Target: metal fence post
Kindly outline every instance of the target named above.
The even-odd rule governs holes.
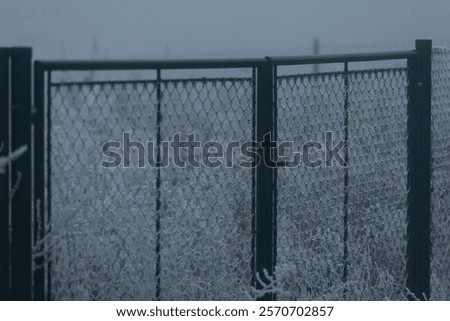
[[[410,292],[410,299],[418,299],[422,300],[430,298],[430,269],[431,247],[430,233],[431,215],[430,205],[431,183],[431,52],[432,44],[431,40],[416,40],[417,58],[409,58],[408,63],[408,76],[409,80],[408,91],[408,190],[408,205],[407,214],[408,220],[407,233],[408,237],[407,250],[407,286]]]
[[[254,254],[254,261],[253,282],[256,289],[263,289],[263,285],[257,280],[258,278],[265,284],[270,283],[274,273],[276,256],[276,216],[275,212],[276,202],[275,197],[276,193],[275,168],[270,166],[271,163],[268,146],[263,146],[266,135],[269,135],[273,141],[275,137],[274,129],[275,123],[275,114],[274,93],[275,85],[274,68],[269,59],[266,64],[257,68],[256,73],[257,80],[256,91],[256,139],[259,145],[257,150],[260,162],[256,169],[256,188],[255,217],[254,224],[255,231]],[[275,300],[275,295],[272,293],[267,293],[259,298],[259,300]]]
[[[13,190],[14,194],[11,201],[12,216],[11,220],[12,228],[11,236],[12,240],[11,247],[11,297],[15,300],[31,300],[32,277],[31,279],[32,269],[31,258],[32,254],[31,241],[31,191],[31,135],[31,66],[32,52],[31,48],[11,48],[11,119],[12,131],[11,149],[15,150],[22,146],[27,146],[29,150],[12,164],[12,176]]]
[[[10,169],[8,165],[5,173],[0,174],[0,300],[8,300],[10,297],[10,279],[9,275],[10,267],[10,225],[9,200],[10,182],[9,177]],[[9,65],[9,49],[0,48],[0,156],[4,156],[8,155],[9,149],[9,128],[10,110],[9,106],[10,96],[9,82],[10,78]]]
[[[33,291],[34,300],[43,300],[46,298],[45,293],[45,275],[44,244],[41,242],[45,236],[45,146],[45,137],[44,133],[45,123],[45,72],[42,66],[39,62],[34,62],[34,102],[35,112],[33,116],[34,140],[34,205],[34,242],[35,246],[39,241],[39,246],[37,250],[40,254],[34,260],[35,267],[33,277],[34,286]]]

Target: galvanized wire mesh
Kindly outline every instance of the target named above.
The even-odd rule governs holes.
[[[160,169],[159,191],[157,191],[157,168],[138,168],[136,156],[130,168],[101,168],[102,144],[110,140],[121,140],[124,132],[130,132],[132,141],[156,142],[159,127],[163,142],[178,132],[185,136],[193,131],[200,140],[215,140],[221,143],[252,138],[253,88],[251,78],[228,79],[175,80],[165,81],[55,84],[51,85],[50,107],[51,121],[48,125],[51,136],[50,154],[51,170],[48,174],[51,181],[51,215],[46,241],[50,253],[52,282],[51,293],[53,299],[102,300],[128,300],[157,299],[172,300],[245,299],[251,297],[250,283],[252,182],[250,169],[202,168],[177,168],[171,163],[169,167]],[[157,111],[159,107],[162,117],[158,125]],[[156,203],[160,194],[159,212]]]
[[[51,122],[49,129],[51,136],[50,156],[51,168],[51,213],[50,230],[52,265],[52,283],[51,294],[54,299],[106,300],[146,299],[155,297],[155,196],[156,171],[134,167],[109,169],[100,167],[102,159],[102,143],[113,139],[120,140],[123,131],[130,131],[135,139],[152,140],[156,133],[156,114],[155,110],[156,92],[155,83],[116,84],[86,84],[52,85],[50,98]]]
[[[406,189],[407,159],[406,146],[407,74],[404,68],[286,76],[278,79],[278,140],[294,141],[299,151],[306,141],[317,141],[325,145],[324,138],[325,131],[332,131],[336,145],[339,140],[348,140],[348,148],[341,150],[341,155],[348,158],[348,168],[335,164],[331,167],[322,166],[314,169],[304,167],[279,169],[278,176],[278,255],[277,277],[281,299],[397,299],[404,298],[406,235]],[[324,153],[316,153],[313,157],[324,159]]]
[[[179,168],[172,163],[166,168],[138,168],[136,156],[131,168],[100,168],[102,144],[109,140],[121,140],[124,132],[129,132],[133,141],[168,141],[178,132],[183,140],[193,132],[199,141],[216,141],[224,146],[233,141],[251,141],[254,134],[255,85],[252,78],[207,78],[201,79],[66,83],[52,84],[49,91],[50,121],[47,125],[51,137],[48,157],[52,215],[46,226],[46,238],[36,243],[35,256],[45,255],[52,273],[52,299],[105,300],[155,299],[172,300],[231,300],[256,298],[252,287],[252,205],[254,201],[252,169],[240,168],[235,161],[233,168]],[[347,167],[338,165],[309,168],[302,164],[298,167],[277,169],[277,257],[275,290],[279,299],[292,300],[362,300],[405,299],[407,224],[407,68],[387,68],[282,76],[277,77],[277,140],[292,141],[295,149],[301,152],[303,143],[314,141],[325,145],[325,132],[332,132],[332,145],[343,139],[349,143],[339,154],[349,162]],[[433,49],[432,149],[432,259],[431,290],[433,299],[450,299],[450,248],[448,239],[450,200],[448,152],[450,145],[450,50]],[[323,150],[310,153],[311,159],[325,159]],[[43,242],[49,251],[41,253]]]
[[[450,50],[443,48],[433,48],[432,55],[432,168],[432,193],[431,197],[432,221],[431,233],[432,247],[431,274],[431,295],[434,300],[450,300],[450,215],[450,154]]]
[[[350,76],[350,99],[349,138],[350,143],[349,172],[349,266],[348,290],[349,297],[374,300],[394,299],[404,299],[406,278],[407,202],[407,73],[406,69],[391,69],[356,72]]]
[[[252,217],[252,170],[240,168],[236,162],[232,169],[222,166],[218,168],[180,168],[172,167],[162,172],[162,241],[162,299],[230,300],[245,299],[250,298],[251,261]],[[231,79],[227,80],[170,81],[163,84],[163,108],[162,137],[166,138],[176,132],[187,133],[195,132],[198,140],[203,142],[214,140],[224,145],[233,141],[251,140],[253,133],[252,125],[253,113],[252,101],[253,93],[252,81],[248,79]]]

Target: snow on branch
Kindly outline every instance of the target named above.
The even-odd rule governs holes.
[[[24,154],[25,154],[28,149],[28,147],[27,146],[23,146],[12,152],[11,153],[11,154],[6,156],[0,157],[0,174],[2,174],[6,173],[6,169],[9,163],[13,162],[19,158]]]

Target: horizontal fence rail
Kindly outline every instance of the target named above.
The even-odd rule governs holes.
[[[44,61],[38,62],[43,68],[44,70],[53,71],[64,71],[75,70],[79,71],[88,70],[130,70],[161,69],[171,70],[174,69],[206,69],[241,68],[257,67],[265,65],[266,61],[263,57],[258,59],[232,59],[178,60],[133,60],[129,61],[125,60],[115,61]]]
[[[416,58],[418,55],[417,51],[400,51],[398,52],[385,52],[373,53],[351,54],[320,55],[302,56],[271,57],[272,64],[280,66],[285,65],[324,64],[332,63],[351,62],[365,62],[374,61],[397,60]]]
[[[142,60],[94,61],[90,60],[60,61],[38,61],[44,70],[52,71],[87,70],[123,70],[146,69],[164,69],[168,70],[175,69],[197,69],[202,68],[211,69],[261,67],[266,65],[268,58],[275,65],[325,64],[328,63],[351,62],[361,62],[405,59],[416,58],[418,54],[415,50],[410,51],[386,52],[354,54],[318,55],[308,56],[296,56],[238,59],[215,59],[167,60]]]

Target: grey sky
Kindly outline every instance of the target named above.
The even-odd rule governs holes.
[[[415,38],[432,38],[436,44],[450,44],[450,0],[444,0],[306,0],[251,1],[237,0],[218,1],[206,0],[167,0],[163,1],[137,0],[0,0],[0,46],[27,45],[34,47],[35,57],[42,58],[126,58],[196,57],[260,56],[268,54],[292,54],[310,51],[312,39],[319,36],[324,51],[354,51],[399,49],[412,48]],[[96,41],[98,49],[95,54],[93,47]]]

